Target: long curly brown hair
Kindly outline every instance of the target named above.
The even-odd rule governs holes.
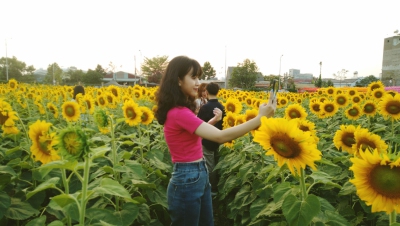
[[[179,85],[179,81],[183,79],[189,72],[192,68],[192,76],[200,77],[202,73],[202,69],[200,64],[195,60],[185,56],[177,56],[170,61],[162,78],[156,95],[157,109],[155,113],[155,116],[160,124],[163,126],[167,118],[167,114],[169,110],[173,108],[178,106],[187,107],[194,112],[196,107],[195,102],[195,97],[188,96],[183,93]]]

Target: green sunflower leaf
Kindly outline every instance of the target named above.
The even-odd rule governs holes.
[[[56,185],[60,179],[61,178],[54,177],[40,184],[36,189],[31,192],[27,193],[26,198],[28,199],[37,193],[44,190],[51,188],[56,188]]]
[[[298,200],[294,195],[290,195],[285,198],[282,207],[283,213],[290,226],[300,226],[309,225],[314,217],[318,215],[320,211],[320,203],[316,195],[310,195],[303,201]]]
[[[101,181],[100,186],[93,189],[93,191],[94,191],[101,194],[108,194],[116,196],[123,197],[129,199],[131,198],[129,192],[120,184],[116,181],[108,178],[103,178]]]

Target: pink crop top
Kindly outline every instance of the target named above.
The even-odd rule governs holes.
[[[167,117],[166,121],[164,125],[164,133],[166,142],[169,148],[170,153],[172,158],[172,162],[189,162],[194,161],[199,159],[203,157],[201,138],[194,133],[203,121],[196,116],[191,110],[185,107],[174,107],[167,113]]]

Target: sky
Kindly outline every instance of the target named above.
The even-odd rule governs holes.
[[[116,70],[140,74],[140,67],[145,58],[150,58],[167,55],[169,60],[182,54],[195,59],[202,65],[208,61],[216,70],[218,78],[222,79],[228,66],[235,66],[247,59],[254,61],[263,75],[282,75],[292,69],[299,69],[301,73],[311,73],[316,77],[321,73],[323,78],[333,78],[333,74],[344,69],[348,71],[346,78],[352,78],[356,70],[359,77],[374,75],[378,78],[382,68],[383,46],[385,38],[395,35],[394,31],[400,29],[400,0],[365,1],[357,0],[314,0],[288,0],[284,1],[266,0],[227,1],[223,0],[188,0],[184,1],[172,0],[116,0],[110,1],[94,0],[47,0],[8,0],[1,3],[0,24],[0,57],[13,57],[35,67],[45,69],[54,62],[63,68],[73,66],[83,70],[94,69],[99,64],[104,68],[109,68],[110,62],[116,66]]]

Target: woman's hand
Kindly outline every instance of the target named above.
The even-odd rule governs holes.
[[[222,118],[222,111],[218,108],[214,108],[213,110],[214,118],[218,121],[220,121]]]
[[[273,116],[275,112],[277,105],[277,99],[271,90],[269,97],[268,103],[267,104],[263,103],[264,104],[260,104],[259,109],[259,115],[262,116],[267,116],[268,118]]]

